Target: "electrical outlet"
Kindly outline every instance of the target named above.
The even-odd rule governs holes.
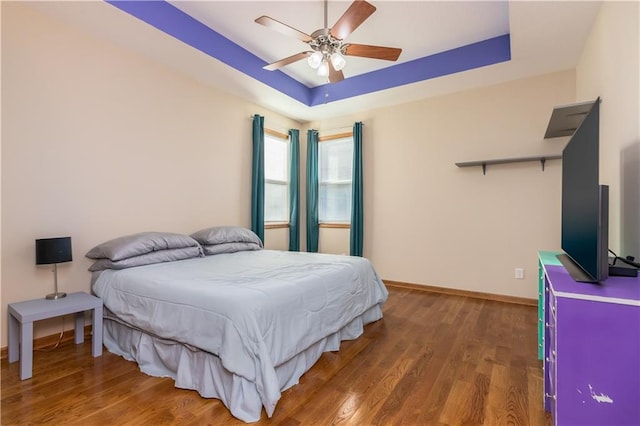
[[[515,278],[520,280],[524,279],[524,269],[522,268],[515,268]]]

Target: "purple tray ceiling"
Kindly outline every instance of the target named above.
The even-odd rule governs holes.
[[[308,106],[314,106],[451,74],[511,60],[510,35],[506,34],[367,73],[347,78],[340,82],[331,84],[331,97],[326,97],[328,83],[310,88],[280,71],[266,71],[262,67],[268,63],[165,1],[137,1],[107,0],[108,3],[239,71]]]

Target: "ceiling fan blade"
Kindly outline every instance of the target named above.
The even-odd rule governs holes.
[[[355,0],[335,24],[331,29],[330,34],[335,38],[341,40],[345,39],[350,34],[367,19],[370,15],[374,13],[377,8],[364,0]]]
[[[263,67],[264,70],[273,71],[290,64],[306,58],[312,54],[313,54],[313,51],[305,51],[280,60],[276,62],[270,64]]]
[[[342,71],[341,70],[339,71],[335,69],[331,61],[328,61],[329,69],[329,82],[331,83],[335,83],[344,80],[344,75]]]
[[[257,23],[263,25],[281,33],[287,36],[294,37],[302,41],[307,43],[313,40],[312,39],[311,36],[300,31],[292,27],[267,16],[261,16],[254,21]]]
[[[401,53],[403,49],[397,48],[357,44],[347,44],[345,48],[345,54],[351,56],[355,56],[394,61],[396,61]]]

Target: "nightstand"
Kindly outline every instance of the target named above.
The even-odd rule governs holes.
[[[24,380],[32,377],[33,333],[33,322],[36,321],[75,313],[75,344],[84,343],[84,312],[92,309],[92,354],[94,358],[102,355],[102,325],[103,307],[102,300],[84,292],[75,292],[68,295],[64,298],[55,300],[39,299],[8,304],[8,362],[12,363],[20,360],[20,379]]]

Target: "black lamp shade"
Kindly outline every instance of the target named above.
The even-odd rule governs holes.
[[[36,255],[36,265],[45,264],[52,264],[72,261],[71,237],[61,237],[57,238],[35,239]]]

